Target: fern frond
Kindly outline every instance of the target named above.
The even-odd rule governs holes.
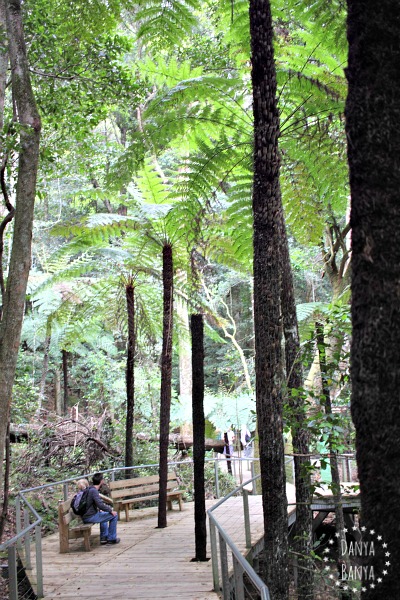
[[[148,43],[162,47],[168,46],[172,47],[180,43],[184,37],[188,34],[197,23],[196,9],[200,7],[198,0],[170,0],[167,2],[159,2],[159,0],[143,0],[138,2],[138,9],[136,13],[136,18],[139,24],[138,34],[138,38]]]

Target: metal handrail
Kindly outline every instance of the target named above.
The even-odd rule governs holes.
[[[248,517],[248,504],[245,499],[247,495],[244,487],[254,482],[260,478],[260,473],[239,486],[234,490],[228,494],[207,511],[210,527],[211,553],[214,586],[214,590],[219,592],[220,588],[216,536],[216,528],[219,533],[219,537],[221,557],[221,571],[223,599],[229,600],[230,596],[226,549],[228,546],[232,553],[234,569],[235,585],[239,587],[237,591],[237,598],[244,598],[243,572],[247,575],[261,596],[261,600],[270,600],[270,595],[268,587],[262,580],[244,557],[231,538],[220,524],[212,513],[230,498],[242,491],[244,500],[246,547],[251,539],[249,528],[250,524]]]
[[[216,592],[220,592],[220,575],[218,563],[218,554],[216,530],[219,532],[219,541],[221,572],[221,587],[223,596],[223,600],[229,600],[231,583],[228,571],[227,546],[232,553],[233,563],[233,571],[235,591],[235,598],[238,600],[244,600],[244,593],[243,572],[247,575],[259,593],[262,600],[270,600],[270,596],[268,587],[257,574],[251,565],[244,557],[233,541],[212,513],[230,498],[235,495],[241,492],[243,493],[243,505],[246,548],[251,549],[251,537],[248,498],[248,491],[244,488],[253,482],[253,491],[255,488],[254,482],[260,478],[260,474],[253,477],[249,480],[243,483],[210,508],[207,512],[209,518],[211,549],[211,553],[214,589]],[[353,454],[348,453],[337,455],[347,462],[347,471],[349,472],[349,462],[355,458]],[[294,461],[294,456],[285,456],[285,465]],[[312,454],[309,458],[321,458],[322,454]]]

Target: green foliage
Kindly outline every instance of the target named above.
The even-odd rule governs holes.
[[[350,311],[347,302],[340,301],[332,305],[322,304],[317,305],[314,320],[324,324],[324,345],[319,347],[319,351],[324,353],[326,357],[326,373],[324,373],[324,387],[329,390],[332,407],[332,414],[326,412],[325,407],[326,399],[322,390],[320,377],[311,389],[292,390],[291,394],[296,400],[301,396],[303,401],[299,403],[306,419],[314,447],[323,448],[329,443],[333,449],[340,453],[349,451],[353,447],[354,431],[350,414],[349,346],[350,342]],[[309,328],[306,341],[303,346],[303,361],[309,368],[317,351],[315,331],[315,326]],[[296,425],[296,419],[299,408],[293,410],[288,404],[285,408],[285,414],[287,430]]]
[[[139,24],[138,33],[138,38],[158,49],[167,47],[174,48],[174,46],[180,44],[186,36],[196,24],[197,20],[195,11],[199,6],[198,0],[171,0],[167,3],[161,4],[156,0],[139,0],[137,3],[136,18]]]
[[[180,487],[184,492],[184,497],[186,501],[194,501],[194,489],[193,464],[189,463],[186,465],[184,462],[176,466],[176,471],[180,480]],[[220,496],[222,497],[233,491],[237,486],[236,479],[226,471],[221,469],[217,463],[219,488]],[[205,490],[206,498],[215,498],[216,492],[214,462],[206,462],[204,470]]]

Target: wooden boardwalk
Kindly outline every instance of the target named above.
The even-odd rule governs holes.
[[[122,542],[114,546],[99,546],[99,529],[93,528],[91,552],[85,552],[82,539],[70,540],[70,554],[60,554],[58,532],[42,540],[43,556],[44,600],[75,600],[79,597],[96,600],[105,597],[109,600],[161,600],[165,599],[184,600],[216,600],[220,597],[212,589],[212,562],[191,562],[195,553],[194,532],[194,503],[185,503],[182,513],[175,506],[173,511],[168,511],[168,528],[157,529],[157,507],[130,511],[130,522],[118,522],[118,534]],[[232,497],[214,511],[217,520],[242,553],[246,555],[242,497]],[[259,546],[264,532],[261,496],[248,495],[252,546]],[[321,489],[322,495],[315,499],[315,510],[323,510],[332,503],[329,490]],[[294,511],[295,489],[293,485],[287,483],[288,515]],[[352,506],[359,501],[358,495],[344,487],[345,502]],[[26,571],[35,588],[35,571]],[[210,500],[206,504],[210,508],[218,501]],[[228,564],[232,562],[228,551]],[[34,552],[31,564],[35,564]]]
[[[167,599],[184,600],[215,600],[220,597],[212,590],[212,571],[211,562],[192,562],[195,552],[193,503],[185,503],[182,513],[176,507],[168,513],[168,528],[157,529],[157,508],[137,509],[131,512],[131,522],[118,522],[118,534],[121,539],[120,544],[113,546],[100,546],[97,531],[92,537],[92,552],[84,552],[83,540],[70,540],[70,554],[60,554],[58,533],[42,539],[44,600],[74,600],[78,597],[98,600],[101,596],[113,600]],[[243,551],[246,547],[241,503],[243,498],[237,497],[229,500],[217,509],[217,516],[228,533]],[[250,496],[252,538],[256,541],[263,533],[261,498],[257,496]],[[36,573],[27,571],[28,577],[34,582]],[[211,507],[216,501],[207,501],[207,508]]]
[[[185,503],[182,513],[176,507],[168,513],[168,528],[157,529],[157,508],[137,509],[130,512],[131,522],[118,522],[118,534],[122,542],[114,546],[100,546],[98,532],[93,528],[91,552],[84,552],[83,540],[70,540],[70,554],[59,554],[59,533],[43,538],[43,560],[44,600],[74,600],[78,597],[97,600],[102,597],[112,600],[168,599],[181,600],[215,600],[220,597],[212,590],[212,571],[211,562],[191,562],[195,552],[193,503]],[[242,552],[245,553],[245,537],[241,496],[230,499],[215,511],[218,520]],[[263,535],[263,521],[261,496],[249,496],[252,543],[256,543]],[[289,503],[295,488],[288,484]],[[34,582],[36,573],[28,571],[28,577]],[[207,502],[207,509],[216,504],[214,500]]]

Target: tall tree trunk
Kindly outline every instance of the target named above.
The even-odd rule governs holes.
[[[4,112],[6,88],[7,79],[8,57],[7,31],[6,20],[6,7],[5,0],[0,0],[0,130],[3,130],[4,120]]]
[[[60,373],[58,369],[59,368],[55,368],[54,375],[54,387],[55,407],[55,411],[57,415],[61,416],[62,414],[62,407],[61,384],[61,380]]]
[[[338,540],[340,540],[339,563],[343,560],[349,565],[348,554],[343,555],[341,549],[346,547],[345,524],[342,497],[340,486],[340,478],[337,453],[331,434],[328,439],[328,447],[331,458],[330,462],[332,477],[332,493],[334,501],[335,509],[336,529]],[[330,393],[330,388],[328,384],[328,369],[326,357],[326,346],[324,334],[324,328],[322,323],[316,323],[316,338],[320,364],[322,401],[321,403],[324,407],[327,418],[333,414]]]
[[[351,408],[356,431],[356,445],[363,523],[368,529],[378,531],[391,552],[390,561],[391,565],[381,583],[374,588],[369,585],[362,598],[378,600],[400,597],[397,567],[400,563],[398,501],[400,482],[399,458],[400,420],[400,354],[399,350],[400,328],[400,206],[399,202],[400,174],[399,162],[400,152],[400,79],[398,75],[400,60],[400,3],[389,0],[348,0],[348,31],[349,51],[347,77],[349,86],[346,107],[346,127],[350,173],[352,245],[352,316],[353,330],[351,352],[352,399]],[[382,556],[370,556],[376,572],[382,570]]]
[[[46,327],[46,335],[44,345],[44,354],[42,366],[42,370],[40,383],[39,394],[39,404],[38,409],[41,410],[45,399],[45,388],[49,362],[49,354],[51,339],[51,320],[48,320]]]
[[[63,415],[67,414],[69,397],[68,392],[68,353],[64,348],[62,351],[62,360],[63,382],[63,388],[64,392],[63,397]]]
[[[11,68],[13,92],[18,112],[18,120],[21,126],[20,135],[18,173],[16,191],[16,207],[12,249],[8,276],[4,299],[3,312],[0,328],[0,482],[2,479],[2,466],[9,410],[14,379],[25,305],[26,289],[31,263],[31,248],[34,205],[39,155],[39,147],[41,123],[31,86],[22,24],[21,5],[20,0],[6,0],[8,45]]]
[[[204,349],[203,314],[191,315],[192,353],[192,379],[193,383],[192,400],[193,422],[193,449],[194,471],[194,496],[195,538],[196,560],[201,561],[207,560],[207,554],[206,545],[207,541],[206,518],[204,473],[205,457],[205,427],[204,404]]]
[[[10,431],[10,423],[8,419],[7,430],[6,430],[5,459],[5,467],[4,480],[3,497],[3,501],[1,513],[0,518],[0,544],[2,541],[3,535],[8,513],[9,497],[10,470],[11,454]]]
[[[126,422],[125,455],[125,467],[133,466],[133,434],[134,412],[134,363],[135,341],[135,322],[134,289],[133,282],[129,281],[126,286],[126,294],[128,321],[128,341],[126,371],[126,387],[127,399]],[[132,473],[127,469],[126,476],[128,479]]]
[[[300,344],[296,311],[293,281],[288,244],[284,221],[282,221],[282,252],[281,256],[282,270],[282,309],[285,344],[285,358],[288,395],[288,403],[292,411],[292,423],[291,427],[294,458],[296,494],[296,517],[294,537],[295,561],[297,565],[297,592],[298,600],[311,600],[313,596],[313,572],[311,555],[312,547],[312,513],[310,509],[311,497],[311,484],[309,452],[309,437],[307,423],[306,409],[302,392],[303,384]]]
[[[5,143],[0,149],[0,179],[1,193],[8,212],[0,224],[0,322],[2,319],[2,306],[4,301],[5,287],[3,264],[4,238],[6,227],[12,220],[15,214],[15,210],[11,203],[8,195],[5,177],[8,155],[7,144]],[[8,61],[8,46],[7,35],[6,12],[6,4],[4,0],[0,0],[0,131],[2,131],[4,126],[4,112],[6,92]],[[10,129],[6,135],[10,135]]]
[[[172,345],[173,323],[173,258],[171,245],[165,244],[163,247],[163,342],[161,368],[160,422],[159,467],[159,475],[160,479],[159,488],[158,527],[164,529],[167,525],[167,492],[168,458],[170,415],[171,397],[172,367]]]
[[[254,229],[253,235],[254,253],[254,290],[256,397],[265,536],[265,579],[274,600],[287,600],[289,584],[288,569],[288,528],[283,431],[283,397],[282,390],[285,385],[282,354],[281,275],[280,252],[283,215],[279,179],[280,162],[278,149],[279,119],[276,98],[276,76],[273,52],[273,34],[270,2],[265,0],[250,0],[250,27],[252,58],[253,111],[254,117],[254,170],[253,203]]]

